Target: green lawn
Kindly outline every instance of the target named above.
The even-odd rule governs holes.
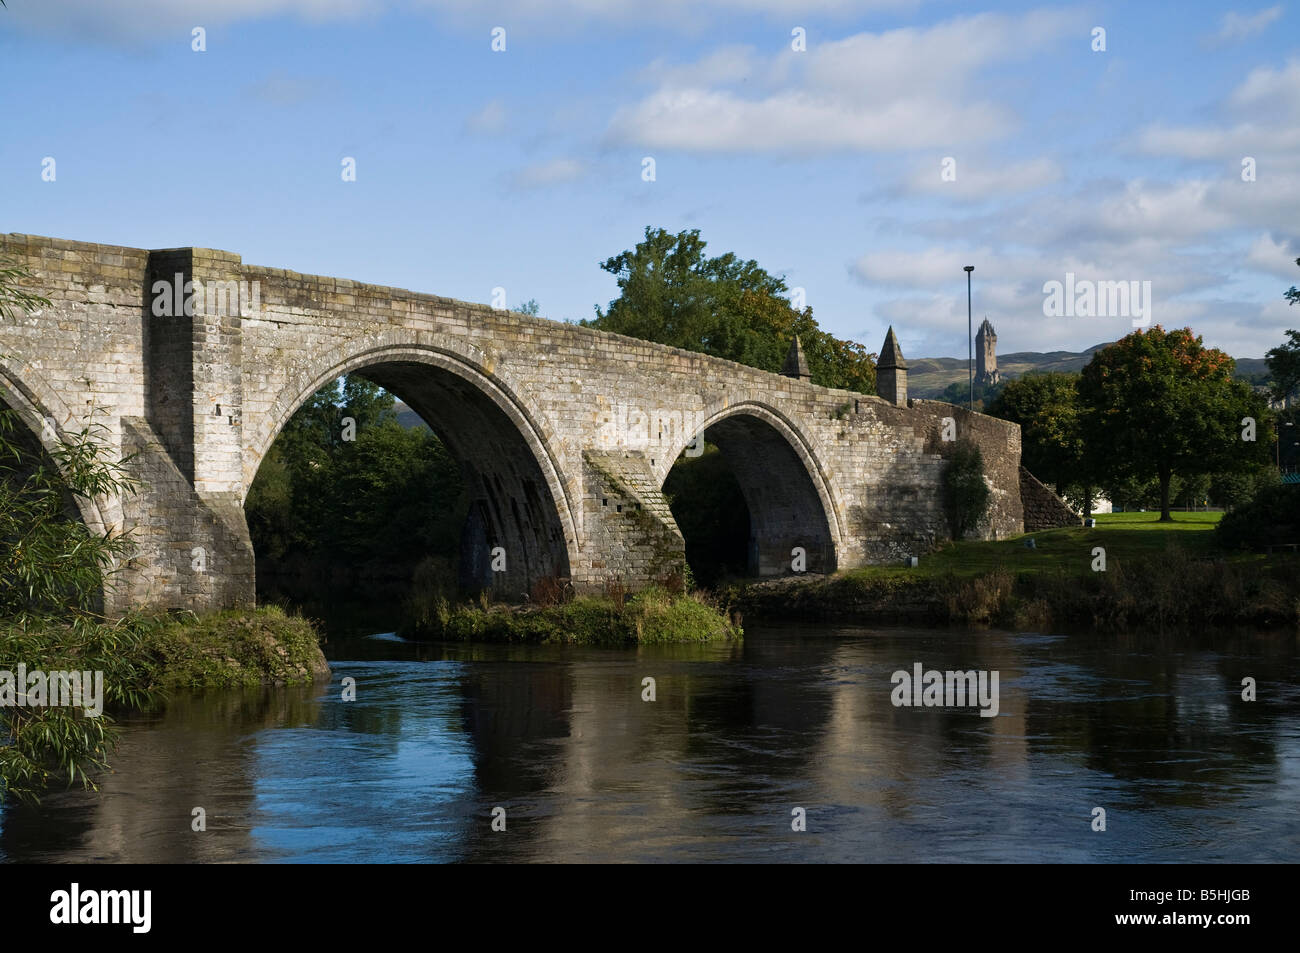
[[[1146,511],[1104,514],[1097,514],[1096,518],[1100,528],[1113,526],[1136,529],[1151,529],[1167,531],[1178,530],[1198,530],[1213,529],[1223,516],[1223,512],[1172,512],[1174,523],[1159,523],[1159,512]]]
[[[1172,547],[1179,547],[1192,557],[1218,555],[1212,530],[1223,514],[1211,512],[1173,513],[1174,523],[1159,523],[1159,513],[1098,514],[1096,529],[1077,527],[1048,530],[996,541],[966,541],[948,544],[936,552],[921,556],[918,569],[896,566],[875,566],[847,571],[848,577],[875,578],[939,575],[975,576],[1001,567],[1016,573],[1060,572],[1091,573],[1094,547],[1104,547],[1108,566],[1132,558],[1157,557]],[[1263,559],[1257,554],[1243,552],[1228,555],[1234,562]],[[1026,542],[1032,538],[1037,548],[1029,549]]]

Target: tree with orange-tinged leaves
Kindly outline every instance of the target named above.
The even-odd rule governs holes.
[[[1167,331],[1159,326],[1133,333],[1097,353],[1082,372],[1078,386],[1081,403],[1081,423],[1089,469],[1110,476],[1157,477],[1160,486],[1161,522],[1172,521],[1169,500],[1170,477],[1247,471],[1267,461],[1272,439],[1272,416],[1264,400],[1245,383],[1232,377],[1236,362],[1221,350],[1204,346],[1203,341],[1188,328]]]

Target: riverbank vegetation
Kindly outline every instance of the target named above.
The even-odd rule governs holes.
[[[94,775],[105,768],[117,736],[114,715],[150,709],[171,690],[306,681],[329,673],[311,624],[273,609],[198,617],[191,614],[133,615],[111,620],[102,615],[104,588],[130,550],[130,540],[115,532],[97,534],[79,518],[79,502],[102,496],[127,495],[137,489],[125,460],[111,460],[103,451],[103,428],[92,422],[43,446],[11,409],[0,407],[0,802],[8,798],[34,802],[53,784],[94,786]]]
[[[1159,512],[1099,515],[1097,528],[1065,527],[1004,540],[954,542],[920,559],[918,567],[870,566],[816,579],[791,579],[733,587],[726,596],[746,613],[763,618],[809,618],[839,621],[983,625],[1028,629],[1083,628],[1104,631],[1187,626],[1300,626],[1300,556],[1287,550],[1266,553],[1233,547],[1215,529],[1221,513],[1174,513],[1173,523],[1161,522]]]
[[[141,636],[138,653],[149,673],[151,685],[165,691],[256,687],[262,685],[305,684],[329,678],[329,668],[320,646],[320,635],[309,619],[288,613],[276,605],[250,610],[233,610],[204,614],[187,613],[132,617],[127,624]]]
[[[510,606],[488,602],[453,604],[440,595],[411,612],[403,636],[433,640],[598,645],[608,646],[739,639],[742,635],[741,618],[702,593],[673,592],[656,586],[632,594],[612,582],[601,595],[575,597],[562,590],[550,604]]]
[[[271,608],[197,616],[191,613],[128,616],[111,621],[86,613],[71,613],[58,617],[0,619],[0,803],[8,797],[35,803],[45,789],[60,783],[94,788],[93,774],[108,767],[107,759],[117,739],[116,716],[153,709],[173,691],[215,689],[305,683],[329,677],[316,629],[308,620]],[[50,691],[27,694],[32,683],[52,673],[78,673],[78,705],[54,704]]]

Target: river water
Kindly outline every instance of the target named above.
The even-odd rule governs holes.
[[[1300,849],[1300,661],[1295,634],[1145,638],[889,628],[753,626],[742,643],[612,649],[412,644],[387,636],[330,638],[333,679],[328,685],[172,698],[161,712],[129,720],[100,792],[58,791],[35,810],[10,804],[0,816],[0,859],[8,861],[147,862],[311,861],[1294,861]],[[977,708],[894,707],[892,673],[919,663],[927,669],[999,672],[999,714],[982,718]],[[1259,700],[1243,701],[1241,684],[1254,677]],[[342,699],[344,677],[355,678],[356,700]],[[206,831],[192,831],[194,808],[205,810]],[[494,808],[504,808],[505,831],[492,830]],[[654,678],[655,701],[643,700],[645,678]],[[1097,807],[1105,809],[1106,830],[1093,830]],[[807,830],[791,829],[802,807]]]

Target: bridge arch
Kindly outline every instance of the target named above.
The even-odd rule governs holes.
[[[707,408],[695,431],[719,448],[736,478],[750,513],[749,570],[756,575],[779,575],[791,571],[792,550],[800,546],[805,552],[807,572],[833,572],[844,550],[844,531],[840,516],[843,511],[837,492],[822,461],[823,455],[810,437],[787,416],[763,401],[749,400]],[[669,468],[691,442],[693,434],[683,433],[667,462]]]
[[[8,408],[14,411],[27,432],[29,448],[41,450],[51,463],[57,463],[56,451],[69,427],[80,426],[80,422],[57,394],[27,364],[20,369],[0,358],[0,409]],[[101,536],[121,528],[123,519],[121,498],[111,497],[86,497],[74,495],[70,498],[82,522],[90,532]],[[106,577],[98,588],[97,608],[102,611],[112,611],[116,603],[117,589],[113,582]],[[110,446],[108,451],[120,454],[120,448]]]
[[[0,404],[12,409],[30,433],[32,439],[51,460],[57,459],[54,451],[59,447],[61,436],[77,420],[55,391],[47,385],[27,366],[21,371],[0,359]],[[91,532],[102,535],[120,523],[120,501],[102,498],[89,498],[74,496],[74,501],[83,522]]]
[[[527,593],[536,579],[552,575],[567,577],[578,560],[578,533],[572,501],[578,488],[565,481],[553,434],[495,361],[472,345],[435,335],[391,332],[381,336],[343,343],[323,350],[289,378],[271,408],[252,429],[243,454],[244,499],[268,450],[286,423],[310,396],[340,376],[356,373],[394,393],[425,420],[460,464],[472,501],[465,545],[473,556],[472,575],[476,582],[515,595]],[[490,571],[490,552],[499,545],[505,550],[506,568],[502,573]]]

